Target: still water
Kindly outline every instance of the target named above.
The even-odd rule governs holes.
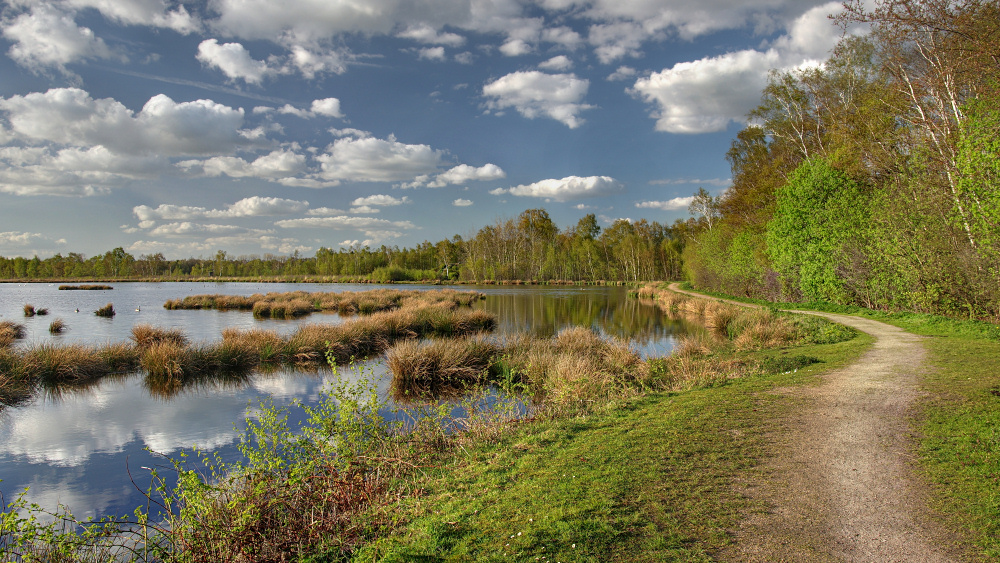
[[[225,459],[234,459],[240,432],[264,399],[280,406],[296,401],[314,405],[333,373],[328,368],[306,372],[287,370],[255,375],[245,380],[209,383],[168,395],[148,389],[140,375],[105,378],[86,386],[78,386],[41,394],[23,406],[0,410],[0,488],[5,504],[27,487],[27,499],[49,509],[64,505],[80,517],[130,513],[145,500],[138,488],[149,486],[149,467],[171,467],[164,458],[195,447],[204,452],[217,452]],[[28,335],[18,346],[46,343],[75,343],[96,344],[128,340],[132,326],[139,323],[182,329],[192,342],[219,340],[225,327],[260,328],[290,334],[301,323],[341,323],[345,318],[332,313],[314,314],[295,320],[255,319],[249,312],[202,310],[165,310],[165,301],[198,294],[249,294],[294,291],[360,291],[383,288],[434,290],[441,286],[392,286],[336,284],[166,283],[117,283],[107,291],[60,291],[57,284],[0,284],[0,319],[24,323]],[[547,337],[568,326],[586,326],[606,335],[630,339],[642,356],[662,356],[670,352],[675,338],[686,331],[682,323],[668,319],[652,306],[627,297],[624,288],[461,286],[459,290],[477,290],[488,296],[475,306],[498,314],[498,332],[527,332]],[[375,377],[381,397],[389,397],[390,376],[377,359],[360,366],[359,370],[341,369],[342,377]],[[48,315],[25,318],[21,309],[25,303],[50,310]],[[95,316],[92,311],[112,302],[118,315],[110,319]],[[57,317],[66,322],[67,330],[59,335],[48,334],[49,323]],[[384,411],[386,417],[400,416],[390,410]]]

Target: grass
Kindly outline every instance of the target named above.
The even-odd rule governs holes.
[[[190,296],[176,300],[168,300],[163,306],[168,309],[197,309],[242,310],[252,311],[256,318],[294,318],[322,311],[329,311],[344,314],[369,314],[406,308],[427,307],[440,304],[450,308],[470,305],[486,296],[478,292],[449,290],[451,289],[430,291],[410,290],[377,289],[363,292],[312,292],[296,291],[292,292],[259,294],[248,296],[214,295],[210,294]]]
[[[112,286],[99,284],[84,284],[80,285],[60,285],[57,290],[111,290],[114,288]]]
[[[25,326],[22,324],[16,323],[12,321],[0,321],[0,350],[8,347],[13,344],[16,340],[23,339],[26,334]]]
[[[167,342],[183,347],[188,343],[188,339],[181,329],[169,329],[157,327],[146,324],[137,324],[131,330],[130,340],[140,349],[146,349],[155,344]]]
[[[110,318],[114,317],[116,313],[114,309],[113,304],[109,303],[105,306],[100,308],[94,312],[97,316],[101,317]]]
[[[61,319],[57,318],[52,321],[49,326],[49,332],[52,334],[61,334],[66,328],[65,322]]]
[[[31,317],[35,316],[36,312],[35,307],[30,304],[25,304],[23,307],[23,313],[25,317]]]

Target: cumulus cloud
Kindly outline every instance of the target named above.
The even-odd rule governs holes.
[[[633,77],[637,74],[637,70],[631,67],[625,66],[620,66],[611,74],[607,78],[608,81],[616,81],[625,80]]]
[[[367,138],[343,138],[337,140],[327,148],[327,152],[316,157],[321,164],[322,170],[319,174],[323,179],[342,181],[382,182],[407,181],[421,175],[435,172],[442,161],[443,153],[426,145],[414,145],[401,143],[391,136],[387,139]]]
[[[473,206],[473,201],[466,199],[458,198],[453,201],[452,205],[458,207],[464,207]]]
[[[560,121],[572,129],[580,126],[585,121],[577,114],[594,106],[582,103],[589,87],[589,80],[579,78],[572,74],[549,74],[538,71],[519,71],[504,76],[483,86],[483,95],[488,98],[487,108],[494,111],[512,107],[522,115],[530,119],[543,116]]]
[[[446,58],[444,47],[439,46],[435,47],[423,48],[417,51],[419,59],[438,61],[444,61]]]
[[[64,0],[63,4],[77,9],[92,8],[99,11],[107,18],[120,24],[133,25],[141,25],[171,29],[182,34],[187,34],[201,30],[202,25],[198,18],[189,13],[183,3],[174,7],[166,0]]]
[[[438,45],[445,45],[453,47],[461,47],[465,42],[465,38],[455,33],[443,32],[426,23],[419,24],[410,26],[396,35],[399,37],[414,40],[422,43]]]
[[[491,190],[490,193],[496,195],[508,194],[516,196],[544,198],[560,202],[610,195],[622,191],[625,187],[618,181],[608,176],[599,176],[583,177],[572,176],[560,179],[548,179],[526,185],[521,185],[505,189],[503,188]]]
[[[839,37],[839,30],[828,20],[827,15],[840,9],[840,3],[832,2],[811,9],[797,18],[789,27],[789,33],[780,38],[767,50],[746,50],[688,62],[677,63],[672,67],[637,80],[631,92],[653,106],[652,116],[656,119],[656,130],[675,133],[701,133],[723,131],[730,123],[742,121],[746,113],[758,103],[769,69],[788,69],[805,64],[816,64],[825,59]]]
[[[341,104],[339,98],[328,97],[330,98],[318,99],[312,101],[311,110],[314,114],[337,118],[342,118],[345,116],[341,111]]]
[[[259,84],[268,76],[277,72],[276,69],[269,68],[267,62],[253,59],[245,48],[237,42],[220,44],[215,38],[202,41],[198,46],[197,59],[208,67],[218,69],[232,81],[241,79],[249,84]]]
[[[79,88],[56,88],[46,92],[0,98],[0,110],[6,113],[10,130],[17,138],[29,142],[47,142],[79,146],[102,146],[115,153],[130,155],[158,154],[165,156],[175,156],[225,153],[250,143],[241,130],[245,112],[206,99],[179,103],[162,94],[153,96],[136,115],[118,101],[110,98],[95,99]]]
[[[398,198],[389,195],[379,194],[358,198],[352,201],[351,205],[356,206],[377,206],[382,207],[402,205],[410,201],[408,197]]]
[[[543,70],[556,71],[562,71],[569,70],[573,65],[572,61],[565,55],[558,55],[540,63],[538,67]]]
[[[238,201],[229,205],[224,209],[208,209],[203,207],[162,204],[155,208],[144,205],[133,207],[133,213],[142,223],[146,223],[146,227],[151,226],[152,222],[164,220],[171,221],[184,221],[203,218],[229,218],[285,215],[299,213],[308,209],[309,205],[307,201],[294,200],[272,197],[252,196]]]
[[[217,177],[223,175],[235,178],[259,178],[275,180],[292,177],[306,170],[306,156],[287,150],[275,150],[250,162],[238,157],[230,157],[226,156],[214,157],[204,160],[187,160],[178,162],[177,166],[191,173],[200,173],[209,177]]]
[[[635,203],[635,207],[639,208],[668,210],[677,210],[686,209],[690,206],[694,199],[693,195],[688,197],[678,197],[665,201],[647,201]]]
[[[478,168],[465,164],[461,164],[452,168],[445,172],[438,175],[435,180],[429,183],[427,187],[436,188],[443,187],[450,184],[459,184],[471,181],[486,181],[506,178],[506,174],[499,166],[489,163]]]
[[[51,67],[66,73],[66,65],[80,61],[91,59],[106,59],[114,57],[112,50],[90,29],[76,24],[71,13],[65,13],[48,4],[40,3],[32,6],[30,11],[0,22],[4,37],[13,43],[8,52],[9,56],[20,65],[37,72]]]

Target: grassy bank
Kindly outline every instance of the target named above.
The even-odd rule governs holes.
[[[811,310],[858,315],[897,326],[912,333],[929,337],[925,342],[930,368],[921,381],[922,396],[916,408],[917,464],[932,488],[931,503],[943,516],[951,527],[970,537],[980,557],[990,560],[1000,559],[1000,325],[980,321],[951,318],[923,313],[880,311],[822,303],[769,303],[717,294],[710,295],[786,309]]]

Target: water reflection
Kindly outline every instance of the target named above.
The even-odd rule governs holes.
[[[149,486],[148,472],[139,468],[165,465],[165,460],[149,451],[171,455],[193,447],[234,460],[238,454],[236,445],[248,418],[255,418],[260,401],[269,400],[280,406],[296,401],[315,405],[325,385],[335,380],[332,370],[323,366],[302,371],[284,367],[217,378],[193,378],[168,382],[137,373],[48,387],[19,407],[0,408],[0,492],[8,502],[23,488],[30,487],[29,500],[54,509],[61,502],[80,516],[130,513],[145,500],[135,486]],[[26,323],[29,334],[25,345],[47,342],[98,344],[127,340],[133,324],[144,323],[182,329],[193,342],[220,340],[223,328],[262,328],[289,335],[303,322],[343,322],[336,315],[314,315],[295,321],[258,320],[248,312],[203,310],[170,312],[162,308],[164,301],[198,293],[249,294],[276,291],[360,291],[378,286],[299,284],[155,284],[116,284],[113,291],[59,292],[53,286],[0,284],[0,318]],[[686,327],[663,316],[653,305],[626,298],[622,288],[506,287],[470,287],[488,296],[475,306],[498,314],[500,333],[526,332],[545,338],[568,326],[584,325],[606,335],[631,339],[642,354],[665,354]],[[385,369],[376,359],[352,369],[340,367],[340,376],[353,380],[368,378],[376,380],[378,395],[391,401],[382,414],[385,418],[412,421],[412,416],[392,407],[413,404],[437,392],[454,401],[464,396],[464,388],[401,388],[393,385]],[[25,302],[50,308],[51,315],[65,318],[70,330],[56,337],[47,333],[48,320],[24,319],[20,308]],[[95,317],[90,311],[111,301],[120,312],[113,320]],[[461,412],[457,401],[451,411]]]

